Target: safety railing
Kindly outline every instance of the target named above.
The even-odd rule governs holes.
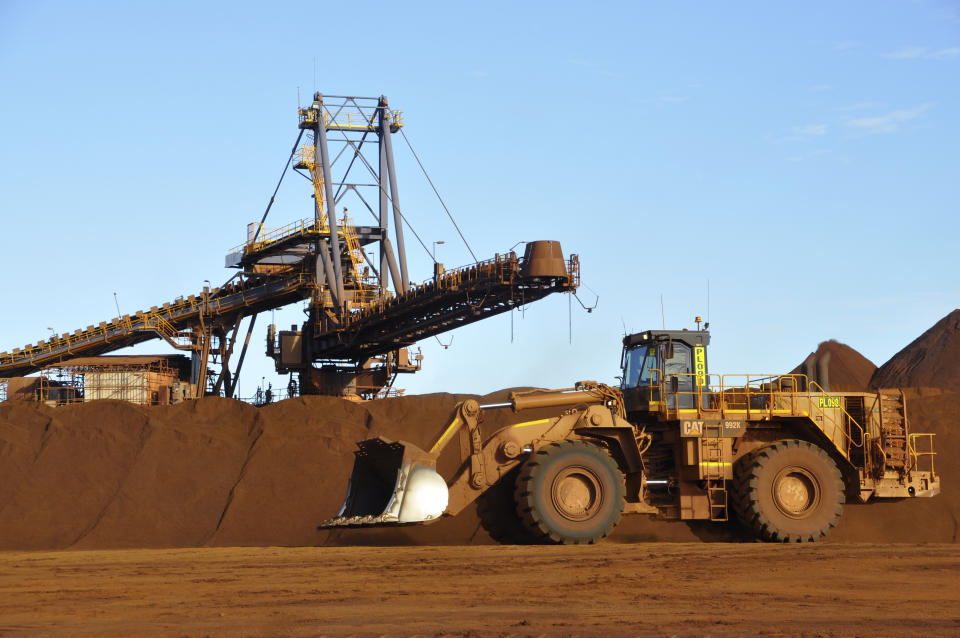
[[[272,228],[266,228],[261,224],[256,224],[260,231],[255,233],[256,241],[251,237],[248,241],[230,250],[231,254],[240,252],[247,254],[259,252],[272,245],[295,236],[306,236],[330,231],[322,225],[318,225],[315,219],[303,219],[280,227]]]
[[[162,330],[168,334],[177,333],[181,337],[173,323],[201,313],[218,314],[231,311],[247,303],[246,295],[261,286],[248,289],[232,285],[219,289],[213,289],[206,297],[193,295],[154,307],[147,311],[141,311],[69,333],[51,337],[9,352],[0,353],[0,367],[28,364],[54,356],[72,355],[79,356],[72,350],[91,343],[108,342],[136,332]],[[299,272],[270,283],[276,288],[273,292],[277,294],[286,293],[312,283],[313,279]],[[160,324],[165,320],[169,327]]]
[[[310,171],[319,220],[318,228],[324,231],[328,231],[328,224],[326,212],[326,195],[324,185],[324,180],[323,171],[318,169],[318,159],[316,155],[316,146],[304,144],[298,150],[297,155],[299,159],[299,164],[307,167]]]
[[[383,313],[388,309],[400,303],[408,302],[421,297],[434,296],[438,290],[458,291],[472,283],[482,281],[495,281],[508,284],[519,272],[519,261],[515,253],[511,252],[461,268],[448,270],[437,278],[425,280],[422,284],[412,285],[409,291],[392,296],[376,295],[366,306],[348,316],[346,320],[354,322]]]
[[[457,287],[466,282],[488,279],[491,275],[498,277],[506,273],[515,271],[519,261],[514,251],[502,254],[497,254],[492,258],[464,266],[452,267],[438,277],[423,280],[416,288],[423,289],[434,287]]]
[[[868,443],[869,435],[865,429],[864,424],[860,424],[846,409],[840,397],[832,397],[816,382],[803,375],[795,375],[803,378],[808,389],[808,396],[810,396],[809,388],[813,387],[819,392],[818,403],[821,399],[825,401],[832,399],[836,400],[836,404],[831,406],[814,405],[811,399],[811,408],[819,410],[825,420],[830,422],[838,429],[846,435],[848,446],[847,452],[849,455],[849,447],[863,447]],[[829,414],[828,409],[838,410],[846,422],[846,428],[836,422]],[[859,441],[854,439],[852,435],[856,431]]]
[[[154,315],[145,318],[142,324],[141,330],[150,330],[154,331],[170,344],[178,348],[189,348],[195,344],[191,337],[191,333],[180,332],[173,324],[161,316]]]
[[[345,109],[337,113],[330,113],[325,107],[323,111],[324,124],[328,127],[334,127],[365,131],[374,131],[379,127],[378,118],[374,115],[367,115],[354,107]],[[299,120],[301,124],[317,124],[317,109],[307,108],[299,110]],[[402,110],[390,111],[390,128],[403,127]]]
[[[317,164],[315,155],[316,149],[315,145],[311,145],[303,144],[297,151],[297,157],[300,163],[305,165],[312,170]]]
[[[934,458],[936,455],[933,445],[933,441],[934,433],[911,433],[908,437],[908,452],[910,459],[910,464],[909,469],[913,471],[929,471],[931,475],[935,474],[934,463]],[[925,449],[922,450],[918,449],[918,441],[926,441]],[[921,467],[921,459],[928,462],[928,468]]]
[[[673,373],[665,376],[661,369],[650,370],[650,387],[659,389],[661,398],[659,408],[667,418],[694,415],[705,417],[757,419],[781,416],[805,416],[832,439],[828,430],[842,434],[847,448],[865,446],[868,436],[863,426],[846,409],[840,397],[833,397],[814,381],[801,374],[778,375],[741,373],[717,374]],[[677,379],[676,388],[672,387],[673,378]],[[838,411],[840,418],[833,418]]]
[[[276,244],[294,237],[313,238],[330,234],[330,229],[325,217],[318,223],[316,219],[303,219],[277,228],[266,228],[261,224],[255,224],[261,229],[255,234],[256,240],[250,239],[245,243],[235,247],[228,252],[233,253],[253,254],[258,253]],[[353,251],[360,250],[359,241],[350,229],[351,218],[345,216],[340,219],[338,234]]]
[[[345,215],[341,219],[340,234],[344,239],[354,275],[358,284],[376,285],[377,281],[376,277],[370,276],[364,276],[360,269],[362,264],[365,260],[362,248],[356,235],[351,226],[352,219]]]

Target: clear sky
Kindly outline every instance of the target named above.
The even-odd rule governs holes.
[[[484,392],[511,385],[568,386],[580,378],[614,382],[623,332],[660,327],[662,294],[667,327],[692,327],[695,315],[706,315],[709,280],[712,372],[788,371],[821,341],[836,337],[880,364],[960,303],[958,200],[960,196],[960,3],[940,0],[845,2],[649,2],[85,3],[3,0],[0,4],[0,292],[0,351],[113,318],[115,291],[123,314],[148,308],[229,278],[223,255],[244,240],[246,224],[260,218],[297,133],[297,94],[386,95],[404,113],[405,131],[480,258],[527,240],[556,239],[582,259],[584,303],[600,302],[590,315],[562,295],[440,337],[450,348],[426,340],[424,370],[397,383],[411,392],[451,391]],[[449,265],[467,264],[468,254],[403,143],[395,140],[403,210],[426,242],[442,241],[437,258]],[[280,224],[312,216],[309,183],[288,178],[268,222]],[[273,368],[262,352],[266,318],[260,319],[239,389],[247,397]],[[413,243],[409,249],[413,281],[430,277],[430,258]],[[296,305],[274,315],[280,326],[303,321]],[[168,346],[157,340],[136,349],[164,353]]]

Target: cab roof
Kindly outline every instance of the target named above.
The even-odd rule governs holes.
[[[695,346],[700,345],[704,346],[709,345],[710,337],[709,331],[705,330],[691,330],[683,329],[681,330],[650,330],[625,336],[623,339],[623,346],[629,347],[644,343],[655,343],[665,341],[679,341],[691,346]]]

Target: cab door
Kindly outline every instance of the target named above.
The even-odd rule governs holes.
[[[621,389],[624,396],[625,406],[628,412],[647,412],[659,405],[660,397],[661,371],[658,365],[660,350],[656,343],[646,343],[639,346],[624,349],[622,367],[623,375],[621,385]]]
[[[667,409],[696,409],[696,384],[695,380],[693,354],[690,346],[682,342],[674,341],[661,344],[662,354],[660,359],[664,361],[663,372],[667,396]]]

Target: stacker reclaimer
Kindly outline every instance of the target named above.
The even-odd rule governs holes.
[[[315,95],[311,104],[298,110],[298,134],[283,174],[291,167],[312,185],[312,217],[272,229],[264,225],[277,190],[260,221],[247,226],[247,240],[226,255],[226,266],[238,271],[220,286],[141,311],[0,353],[0,377],[21,377],[80,357],[100,355],[156,338],[191,354],[192,366],[186,396],[220,395],[233,396],[258,313],[306,300],[307,320],[289,330],[267,329],[267,354],[275,360],[277,372],[298,374],[300,393],[371,398],[390,388],[398,374],[418,371],[422,356],[410,354],[409,347],[423,339],[527,304],[557,292],[575,292],[579,284],[579,260],[575,254],[565,259],[558,241],[527,242],[523,257],[511,251],[467,266],[447,270],[434,260],[434,277],[419,285],[411,282],[406,256],[404,227],[412,230],[401,206],[391,137],[403,128],[401,112],[391,109],[386,98]],[[346,201],[370,214],[371,224],[358,224],[346,215]],[[242,319],[251,317],[245,336],[238,335]],[[243,341],[238,357],[234,357],[236,342]]]

